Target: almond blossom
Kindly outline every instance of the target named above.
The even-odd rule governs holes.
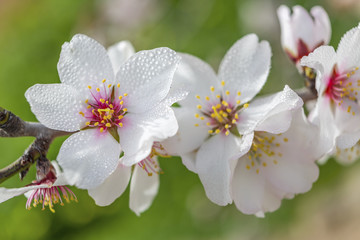
[[[41,205],[43,210],[47,207],[54,213],[54,205],[58,203],[63,206],[64,202],[77,201],[75,194],[65,185],[68,185],[63,173],[55,161],[53,161],[51,168],[48,174],[42,178],[37,180],[30,184],[25,187],[9,189],[5,188],[0,188],[0,203],[8,200],[14,197],[24,194],[28,199],[26,203],[26,207],[29,211],[33,207],[37,207],[37,205]]]
[[[172,154],[181,156],[184,164],[192,171],[198,174],[208,196],[210,200],[219,205],[225,205],[231,203],[233,199],[231,187],[234,169],[240,157],[248,152],[251,145],[254,140],[254,131],[272,134],[279,134],[288,130],[290,126],[293,112],[302,106],[302,100],[287,86],[282,91],[264,98],[252,100],[255,95],[259,92],[266,81],[270,66],[271,51],[268,42],[264,41],[259,42],[256,35],[250,34],[237,41],[226,54],[220,65],[217,76],[208,64],[193,56],[182,53],[182,61],[174,77],[174,84],[185,83],[193,87],[187,98],[179,102],[180,108],[174,108],[179,124],[179,131],[175,136],[163,142],[164,147]],[[251,187],[251,182],[246,181]]]
[[[32,110],[40,122],[50,128],[63,131],[74,132],[62,145],[58,156],[59,163],[64,170],[65,176],[71,185],[75,184],[78,188],[90,189],[98,186],[115,171],[119,163],[120,152],[124,152],[122,164],[130,166],[141,161],[151,153],[153,142],[164,139],[175,134],[178,127],[174,114],[170,107],[172,102],[168,100],[170,87],[174,72],[180,59],[175,52],[167,48],[161,48],[139,52],[128,58],[133,53],[126,43],[115,46],[109,50],[109,54],[98,42],[84,35],[75,35],[70,42],[63,45],[58,65],[61,84],[38,84],[28,89],[25,95],[30,104]],[[121,58],[117,58],[117,62],[109,60],[123,47],[130,51]]]
[[[357,26],[346,33],[342,38],[339,44],[336,53],[333,47],[329,46],[321,46],[308,56],[303,58],[300,63],[304,66],[311,67],[317,71],[316,86],[318,93],[318,99],[315,107],[310,113],[310,120],[319,126],[321,139],[320,143],[327,153],[333,153],[337,151],[336,149],[344,149],[353,147],[360,140],[360,107],[358,103],[359,99],[358,93],[360,84],[359,80],[360,52],[360,48],[359,44],[360,38],[360,26]]]
[[[303,56],[307,56],[311,52],[318,47],[322,45],[326,45],[329,43],[331,35],[331,27],[329,18],[326,12],[322,7],[318,6],[313,7],[310,11],[311,15],[302,7],[298,5],[293,7],[293,13],[291,14],[290,10],[287,6],[281,5],[277,11],[281,29],[281,40],[282,46],[287,55],[296,65],[301,73],[311,74],[311,69],[306,69],[300,66],[300,60]]]

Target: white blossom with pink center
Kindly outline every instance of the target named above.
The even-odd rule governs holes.
[[[58,156],[58,160],[70,184],[81,188],[90,189],[98,186],[117,168],[121,151],[125,152],[122,164],[130,166],[141,161],[151,153],[152,146],[154,141],[160,141],[176,133],[178,126],[173,112],[170,107],[173,102],[169,98],[169,92],[175,70],[180,59],[175,52],[167,48],[158,48],[153,50],[141,51],[130,57],[132,51],[125,42],[109,49],[109,54],[98,42],[84,35],[75,35],[70,42],[63,44],[58,67],[61,84],[38,84],[28,89],[25,95],[30,104],[32,110],[40,122],[52,129],[72,132],[77,131],[68,138],[62,145]],[[116,57],[116,61],[112,61],[118,50],[126,56]],[[128,51],[120,51],[123,46]]]
[[[337,148],[341,150],[353,147],[360,140],[360,107],[359,103],[360,77],[360,71],[358,70],[360,66],[360,26],[357,26],[346,33],[342,38],[339,44],[336,53],[333,47],[329,46],[321,46],[308,56],[301,60],[302,65],[313,68],[317,71],[316,86],[318,93],[318,99],[315,107],[310,113],[310,120],[319,126],[320,130],[321,139],[320,143],[325,152],[332,153],[337,152]]]

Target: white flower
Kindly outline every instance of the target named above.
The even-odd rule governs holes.
[[[310,114],[310,120],[318,125],[320,129],[321,140],[319,144],[321,144],[325,152],[331,153],[336,151],[336,148],[343,149],[350,148],[356,144],[360,138],[360,114],[359,97],[358,93],[360,84],[359,80],[360,52],[360,27],[358,26],[347,32],[342,38],[339,44],[336,53],[333,47],[329,46],[321,46],[308,56],[301,60],[302,65],[313,68],[317,71],[316,86],[318,93],[318,99],[315,107]]]
[[[14,197],[24,194],[28,199],[26,203],[26,207],[29,211],[33,205],[34,208],[38,205],[42,205],[43,211],[47,206],[54,214],[55,210],[53,208],[54,204],[60,203],[62,206],[64,202],[63,199],[67,202],[73,201],[77,201],[75,194],[65,185],[69,185],[68,184],[56,162],[53,161],[52,164],[53,167],[49,172],[43,179],[37,180],[25,187],[8,189],[6,188],[0,188],[0,203],[4,202]]]
[[[101,184],[117,167],[121,151],[124,151],[123,165],[130,166],[140,161],[150,154],[153,142],[164,139],[175,134],[178,127],[174,114],[170,107],[172,103],[168,98],[173,75],[179,61],[178,57],[175,52],[167,48],[160,48],[152,50],[139,52],[127,59],[133,52],[129,44],[118,45],[109,50],[110,58],[114,55],[117,60],[111,62],[107,52],[101,45],[94,40],[83,35],[75,35],[71,41],[63,45],[58,66],[61,84],[39,84],[32,87],[25,94],[33,112],[41,123],[50,128],[69,132],[78,131],[72,135],[63,143],[58,156],[59,163],[63,169],[70,184],[74,184],[80,188],[91,189]],[[117,51],[129,53],[122,57],[116,57]]]
[[[319,46],[328,44],[331,36],[331,27],[329,17],[323,8],[319,6],[313,7],[310,12],[311,16],[309,14],[303,7],[297,5],[293,7],[293,14],[290,13],[290,9],[282,4],[277,11],[281,29],[281,42],[284,50],[292,61],[298,65],[301,58],[307,55]]]
[[[121,196],[127,187],[131,177],[129,204],[130,209],[139,215],[149,208],[155,196],[157,195],[159,187],[159,174],[162,173],[156,156],[169,157],[169,156],[159,142],[155,142],[153,146],[151,154],[139,163],[131,167],[126,167],[120,163],[115,171],[98,187],[88,191],[90,196],[94,199],[97,205],[102,206],[106,206],[112,203],[120,196]]]
[[[260,217],[263,217],[265,212],[272,212],[279,208],[282,198],[292,198],[295,194],[302,193],[309,191],[314,181],[318,178],[319,170],[315,162],[321,153],[317,147],[318,139],[318,129],[307,121],[302,109],[299,109],[294,115],[289,129],[281,134],[274,134],[262,131],[257,131],[243,137],[252,139],[252,143],[241,147],[246,154],[241,153],[236,165],[231,183],[231,191],[234,202],[237,208],[242,212],[246,214],[255,214]],[[277,120],[269,118],[265,122],[269,122]]]
[[[163,142],[164,147],[171,154],[176,154],[181,156],[184,164],[191,170],[199,174],[207,195],[212,201],[220,205],[225,205],[232,202],[230,187],[233,170],[236,164],[236,158],[240,153],[245,154],[244,147],[252,144],[252,137],[241,138],[240,135],[250,135],[255,131],[261,131],[276,134],[284,132],[289,128],[291,122],[292,110],[297,109],[302,106],[302,101],[287,85],[282,92],[248,103],[260,90],[266,81],[270,66],[271,51],[268,42],[264,41],[259,43],[256,35],[251,34],[244,37],[234,44],[226,54],[220,65],[218,77],[214,72],[211,67],[199,59],[190,55],[182,54],[182,61],[174,77],[174,82],[185,82],[193,87],[187,98],[179,102],[181,107],[174,108],[179,124],[179,131],[175,136]]]

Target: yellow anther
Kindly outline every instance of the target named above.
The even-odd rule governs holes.
[[[222,87],[223,86],[225,85],[225,81],[223,79],[221,82]]]
[[[99,124],[99,122],[97,122],[93,125],[96,126],[100,125]]]
[[[90,122],[86,122],[86,125],[90,125]]]
[[[247,103],[243,105],[244,108],[248,108],[249,104]]]
[[[199,118],[200,116],[197,112],[195,115],[195,118]]]
[[[227,137],[230,133],[228,129],[225,133],[225,134]]]
[[[278,143],[274,144],[277,146],[275,147],[280,147],[280,144]]]
[[[277,160],[273,160],[274,165],[275,164],[278,164],[278,161]]]
[[[236,119],[233,119],[232,122],[232,124],[235,124],[236,123]]]
[[[119,118],[117,119],[121,119],[120,120],[125,116],[121,115],[117,117]]]
[[[348,106],[347,112],[350,113],[351,109],[351,106]]]
[[[120,88],[120,83],[119,84],[118,82],[117,87]]]
[[[205,97],[206,101],[209,101],[211,99],[207,96]]]
[[[216,95],[216,98],[220,99],[222,97],[219,95],[220,94]]]
[[[124,111],[122,112],[127,112],[128,109],[126,108],[121,109]]]
[[[256,169],[256,173],[259,174],[259,169]]]
[[[203,115],[201,118],[200,116],[200,120],[204,120],[204,119]]]
[[[288,138],[284,138],[284,140],[283,138],[284,142],[288,142]]]
[[[97,90],[95,91],[100,92],[100,89],[98,88],[95,89]]]
[[[106,122],[103,120],[100,122],[103,124]]]
[[[249,170],[252,168],[248,165],[246,165],[246,169]]]
[[[200,125],[198,124],[194,124],[195,127],[198,127]]]
[[[232,110],[230,108],[226,108],[226,111],[229,113],[231,113]]]
[[[87,99],[86,98],[85,103],[88,103],[90,101]]]
[[[216,89],[212,86],[211,85],[210,89],[213,93],[215,90]]]
[[[240,96],[241,94],[240,90],[239,92],[238,90],[237,95]]]
[[[105,83],[106,81],[106,79],[104,79],[103,78],[102,83]]]
[[[110,84],[109,83],[108,88],[111,88],[112,85]]]
[[[237,100],[236,103],[238,106],[241,102],[241,100]]]
[[[251,166],[254,166],[255,165],[254,161],[251,161]]]
[[[226,95],[230,95],[230,91],[228,90],[226,90],[225,93]]]
[[[111,108],[113,108],[113,105],[111,104],[108,106]]]
[[[119,96],[118,98],[120,101],[123,97],[124,96]]]
[[[213,133],[213,130],[208,130],[208,133],[211,134]]]
[[[221,133],[220,132],[220,129],[216,129],[215,132],[217,134]]]
[[[109,104],[108,100],[107,102],[106,100],[106,104]]]
[[[239,118],[237,112],[234,116],[236,120],[237,119]]]
[[[200,99],[200,96],[198,95],[194,96],[198,99]]]
[[[268,165],[266,164],[268,163],[264,162],[261,164],[265,167]]]
[[[105,103],[105,99],[100,98],[102,99],[98,100],[102,103]]]
[[[221,104],[220,103],[216,105],[216,109],[220,109],[221,108]]]
[[[229,117],[228,116],[228,114],[224,112],[223,111],[222,116],[225,118]]]
[[[123,105],[124,101],[122,99],[122,102],[121,100],[119,104],[122,105]]]
[[[121,127],[123,127],[123,123],[121,121],[118,125]]]
[[[230,127],[229,124],[226,124],[225,127],[227,129]]]
[[[206,125],[209,126],[212,124],[209,122],[207,122]]]
[[[124,93],[124,95],[123,93],[124,97],[128,96],[128,93]]]
[[[198,110],[199,109],[202,109],[202,106],[201,105],[197,105]]]
[[[224,106],[228,106],[228,103],[224,100],[223,99],[222,103]]]
[[[92,88],[89,84],[88,88],[91,89]]]
[[[110,126],[111,128],[111,124],[110,123],[106,123],[106,125],[105,126],[109,128]]]
[[[91,105],[88,105],[87,108],[90,109],[91,107]]]
[[[84,117],[85,114],[81,111],[78,113]]]
[[[100,129],[101,134],[104,130],[104,128],[102,126]]]

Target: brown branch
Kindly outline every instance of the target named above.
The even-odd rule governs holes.
[[[61,136],[68,135],[72,134],[72,132],[67,132],[50,129],[39,123],[29,122],[24,121],[20,118],[11,112],[4,109],[0,107],[0,137],[13,137],[32,136],[36,138],[34,141],[20,158],[8,166],[0,170],[0,183],[4,182],[7,179],[16,174],[20,172],[20,179],[24,178],[31,165],[40,160],[44,161],[45,159],[47,162],[46,155],[51,143],[54,138]]]

